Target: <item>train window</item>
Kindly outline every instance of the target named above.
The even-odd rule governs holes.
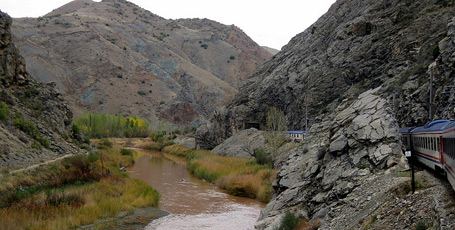
[[[432,137],[431,140],[431,148],[434,152],[435,148],[435,144],[434,137]]]
[[[440,152],[439,151],[439,148],[440,140],[438,136],[436,139],[436,151]]]

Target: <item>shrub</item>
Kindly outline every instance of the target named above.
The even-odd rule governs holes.
[[[416,225],[415,230],[424,230],[428,229],[428,227],[424,221],[420,220]]]
[[[106,138],[102,138],[99,143],[98,146],[99,148],[104,149],[108,148],[112,148],[113,144],[110,140]]]
[[[433,57],[433,59],[435,59],[439,56],[440,52],[440,49],[438,45],[436,45],[433,49],[432,53]]]
[[[256,159],[256,162],[261,165],[267,165],[265,164],[272,165],[273,165],[273,160],[271,155],[263,149],[261,148],[254,150],[254,155]]]
[[[231,55],[229,59],[232,60],[236,59],[235,58],[235,56]]]
[[[88,156],[89,163],[90,162],[92,163],[98,161],[99,159],[99,154],[92,151],[91,151]]]
[[[142,96],[146,95],[147,94],[143,91],[140,90],[136,92],[138,93],[138,94]]]
[[[209,48],[208,47],[208,45],[204,43],[200,45],[202,46],[201,47],[205,49]]]
[[[297,225],[298,223],[298,219],[293,213],[289,212],[287,212],[282,220],[279,228],[277,229],[280,230],[290,230],[294,229]]]
[[[119,78],[123,78],[123,75],[121,74],[117,74],[118,79]]]
[[[121,155],[124,155],[133,156],[133,151],[129,149],[122,148],[120,151]]]
[[[1,102],[0,105],[0,120],[6,120],[8,117],[8,107],[5,103]]]

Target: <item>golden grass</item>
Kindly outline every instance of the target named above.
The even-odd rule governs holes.
[[[255,198],[263,202],[268,202],[272,197],[274,191],[271,185],[278,171],[267,166],[257,164],[254,160],[245,158],[227,157],[219,156],[205,150],[190,150],[184,147],[176,145],[166,147],[163,151],[180,156],[185,156],[188,160],[187,167],[195,176],[218,184],[221,188],[234,195]]]
[[[111,173],[100,178],[99,180],[67,184],[49,183],[59,185],[55,187],[44,186],[39,187],[40,183],[46,183],[49,178],[56,177],[60,174],[65,175],[65,162],[38,169],[33,172],[26,172],[2,178],[0,192],[6,191],[5,189],[20,191],[19,187],[28,189],[36,187],[37,189],[25,194],[22,198],[15,200],[11,204],[0,209],[0,229],[4,230],[15,229],[70,229],[82,225],[93,223],[99,219],[113,216],[122,211],[130,210],[137,207],[154,206],[158,205],[159,196],[158,192],[142,181],[129,178],[125,173],[116,172],[116,167],[132,165],[132,156],[122,156],[118,150],[101,150],[99,159],[90,166],[94,170],[99,170],[102,157],[104,167],[109,168]]]

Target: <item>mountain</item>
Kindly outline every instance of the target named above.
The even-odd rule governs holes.
[[[455,14],[454,1],[401,1],[394,3],[387,1],[376,1],[340,0],[333,5],[326,14],[306,30],[293,38],[281,51],[259,68],[239,91],[226,109],[220,109],[213,118],[209,128],[201,129],[200,147],[212,148],[237,131],[246,127],[259,127],[265,124],[266,114],[270,107],[277,107],[285,113],[288,127],[292,130],[303,130],[305,126],[305,114],[307,105],[310,125],[319,122],[318,116],[331,113],[345,99],[354,98],[366,90],[382,86],[381,95],[394,103],[395,113],[401,126],[421,125],[429,120],[429,80],[432,71],[434,75],[433,93],[435,118],[455,118],[453,109],[454,103],[453,96],[455,92],[454,63],[453,46],[449,35],[453,29],[451,21]]]
[[[392,1],[386,0],[338,0],[321,18],[306,30],[296,36],[271,59],[259,67],[227,107],[216,110],[210,122],[198,129],[196,133],[197,145],[202,148],[212,148],[249,127],[264,128],[268,111],[274,106],[284,112],[288,128],[292,130],[303,130],[306,122],[305,118],[306,106],[309,112],[310,131],[303,142],[288,150],[274,182],[275,195],[261,212],[256,229],[277,229],[297,218],[303,220],[300,227],[311,229],[385,229],[454,228],[453,207],[442,205],[453,198],[453,191],[448,184],[423,170],[416,174],[419,181],[423,183],[415,194],[410,193],[410,175],[404,175],[408,165],[404,156],[399,127],[424,124],[432,119],[446,118],[455,119],[455,0]],[[434,117],[430,118],[430,110],[434,110]],[[428,101],[433,98],[432,108]],[[434,81],[430,88],[430,77]]]
[[[76,114],[86,111],[116,114],[127,116],[137,115],[153,120],[157,116],[176,123],[189,124],[203,120],[216,108],[232,99],[238,88],[258,65],[269,59],[273,55],[260,47],[240,29],[234,25],[228,26],[206,19],[189,19],[167,20],[125,0],[105,0],[101,2],[95,2],[88,0],[75,0],[42,17],[14,19],[12,30],[18,47],[24,55],[30,73],[42,82],[55,82],[58,88],[74,109]]]
[[[24,60],[19,51],[13,43],[10,27],[13,20],[0,10],[0,129],[0,169],[4,172],[14,169],[28,166],[69,154],[82,153],[80,149],[70,142],[72,133],[72,112],[60,93],[55,88],[54,84],[41,83],[32,78],[26,69]]]

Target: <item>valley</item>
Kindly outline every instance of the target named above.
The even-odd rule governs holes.
[[[0,229],[289,229],[311,230],[350,229],[435,229],[446,230],[455,228],[454,152],[455,126],[452,121],[455,117],[455,0],[392,1],[384,0],[338,0],[312,25],[292,38],[280,51],[260,46],[236,25],[225,25],[206,18],[167,19],[126,0],[75,0],[37,18],[12,18],[0,11]]]

